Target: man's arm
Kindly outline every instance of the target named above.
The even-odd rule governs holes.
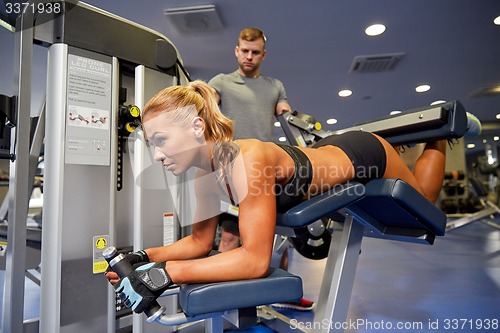
[[[276,108],[275,112],[276,116],[278,116],[284,113],[284,112],[291,111],[291,106],[285,101],[281,101],[283,102],[279,102],[276,104]]]

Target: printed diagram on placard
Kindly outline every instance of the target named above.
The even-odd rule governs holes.
[[[71,126],[75,126],[85,128],[90,128],[108,130],[109,128],[109,111],[100,109],[77,106],[73,105],[69,106],[68,119],[68,124]]]

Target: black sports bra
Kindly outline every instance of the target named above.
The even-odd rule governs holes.
[[[313,170],[311,162],[305,154],[299,149],[296,147],[276,144],[288,153],[295,163],[295,172],[293,177],[286,185],[276,184],[275,189],[277,204],[277,211],[284,211],[301,202],[308,193],[309,187],[311,183],[313,175]]]
[[[295,173],[291,180],[286,185],[275,184],[275,189],[277,208],[278,213],[286,210],[301,202],[308,193],[309,188],[313,175],[313,170],[311,162],[305,154],[300,150],[297,147],[277,144],[281,148],[286,151],[293,160],[295,165]],[[227,192],[232,205],[237,206],[233,199],[233,197],[227,177],[224,177],[225,189]],[[213,164],[211,169],[214,169]]]

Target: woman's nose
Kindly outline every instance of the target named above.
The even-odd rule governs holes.
[[[165,158],[165,156],[158,147],[155,147],[154,152],[154,160],[158,162],[162,162]]]

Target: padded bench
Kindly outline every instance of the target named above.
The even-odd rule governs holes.
[[[179,294],[179,303],[185,314],[189,317],[194,317],[215,312],[222,312],[233,309],[252,307],[279,302],[292,302],[299,301],[303,295],[301,278],[281,269],[271,269],[269,275],[264,278],[227,282],[204,284],[193,284],[181,286]]]
[[[317,216],[326,216],[332,213],[332,209],[338,210],[338,206],[334,204],[337,200],[347,204],[343,207],[345,218],[344,222],[334,222],[332,238],[315,315],[314,322],[342,323],[346,321],[362,239],[364,236],[426,244],[433,244],[436,236],[444,236],[447,216],[412,187],[400,179],[376,179],[364,185],[354,182],[343,185],[343,191],[317,198],[313,198],[296,206],[280,216],[279,225],[284,226],[290,225],[294,228],[306,226],[314,221]],[[317,332],[327,333],[344,331],[332,325],[321,325]],[[328,210],[328,199],[337,196]]]
[[[238,310],[248,308],[280,302],[295,302],[300,300],[303,295],[302,282],[301,278],[279,268],[270,268],[268,275],[264,278],[215,283],[182,285],[177,288],[167,290],[162,296],[178,295],[178,300],[181,311],[173,314],[164,314],[148,318],[148,322],[155,321],[164,325],[173,326],[201,320],[205,320],[205,332],[222,332],[224,327],[223,320],[228,320],[238,327]]]
[[[342,211],[345,217],[344,221],[334,223],[334,229],[314,321],[319,322],[342,322],[346,320],[362,238],[366,236],[428,244],[432,244],[436,236],[444,235],[446,224],[446,215],[409,185],[400,179],[376,179],[364,185],[357,182],[349,182],[301,203],[285,212],[278,214],[277,227],[294,229],[304,227],[323,217]],[[267,277],[260,279],[204,284],[183,285],[179,289],[179,303],[183,312],[169,316],[163,315],[157,321],[164,324],[173,325],[208,318],[213,322],[207,329],[214,331],[222,331],[222,316],[232,309],[244,308],[280,302],[297,301],[302,297],[302,284],[300,278],[280,269],[272,269]],[[321,332],[336,332],[334,325],[322,325]]]

